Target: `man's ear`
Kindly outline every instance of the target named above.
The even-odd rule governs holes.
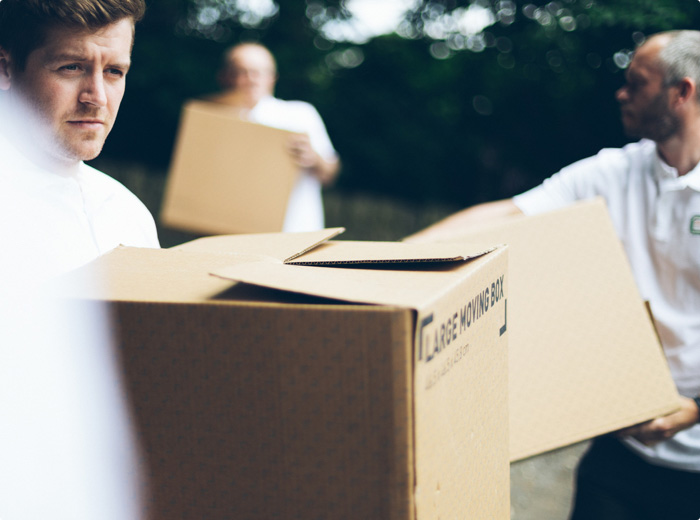
[[[678,94],[677,100],[680,104],[696,98],[697,88],[698,87],[693,79],[688,77],[685,77],[677,84]]]
[[[0,90],[9,90],[11,83],[12,74],[11,71],[11,62],[9,53],[2,47],[0,45]]]

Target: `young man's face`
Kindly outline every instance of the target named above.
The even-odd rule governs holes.
[[[10,70],[10,95],[27,109],[26,120],[34,148],[45,159],[56,160],[64,164],[95,158],[100,152],[113,125],[124,93],[126,75],[129,68],[134,25],[130,19],[124,19],[93,32],[54,28],[48,31],[44,45],[30,53],[24,71]]]

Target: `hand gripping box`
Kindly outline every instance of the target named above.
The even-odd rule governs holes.
[[[637,289],[623,248],[616,235],[602,198],[544,214],[515,217],[465,230],[453,241],[503,243],[509,246],[509,367],[510,451],[512,460],[518,460],[642,422],[678,410],[679,398],[654,327]]]
[[[510,517],[509,490],[507,384],[508,292],[507,249],[453,244],[430,246],[408,244],[328,241],[339,229],[312,233],[225,236],[202,239],[168,250],[118,248],[85,268],[102,281],[102,288],[74,296],[111,302],[125,377],[148,469],[153,517],[171,520],[209,518],[374,520],[505,519]]]

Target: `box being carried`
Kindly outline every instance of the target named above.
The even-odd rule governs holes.
[[[295,133],[241,120],[237,109],[220,103],[191,100],[184,105],[174,152],[166,184],[161,215],[162,222],[169,227],[205,234],[254,233],[281,231],[290,195],[299,173],[287,151],[289,139]]]
[[[509,488],[507,384],[508,290],[507,249],[459,244],[431,245],[331,241],[339,229],[313,233],[244,235],[202,239],[168,250],[118,248],[85,268],[103,282],[103,289],[75,296],[112,302],[126,380],[148,464],[155,517],[170,519],[232,518],[243,519],[467,519],[500,520],[510,517]]]
[[[478,226],[450,239],[455,242],[506,243],[509,249],[509,367],[510,451],[512,460],[521,459],[639,423],[678,410],[679,398],[655,330],[637,289],[622,246],[617,237],[603,201],[598,199],[536,216],[520,216]]]

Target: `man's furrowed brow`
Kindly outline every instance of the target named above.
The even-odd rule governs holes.
[[[61,53],[48,56],[46,60],[47,63],[69,63],[73,62],[78,63],[85,63],[93,60],[88,55],[80,53],[72,53]],[[107,66],[123,69],[125,70],[130,68],[131,62],[130,60],[120,61],[111,61]]]
[[[48,56],[46,61],[51,62],[72,62],[70,61],[81,62],[88,61],[87,55],[80,53],[66,52],[68,53],[63,53],[51,54]]]

